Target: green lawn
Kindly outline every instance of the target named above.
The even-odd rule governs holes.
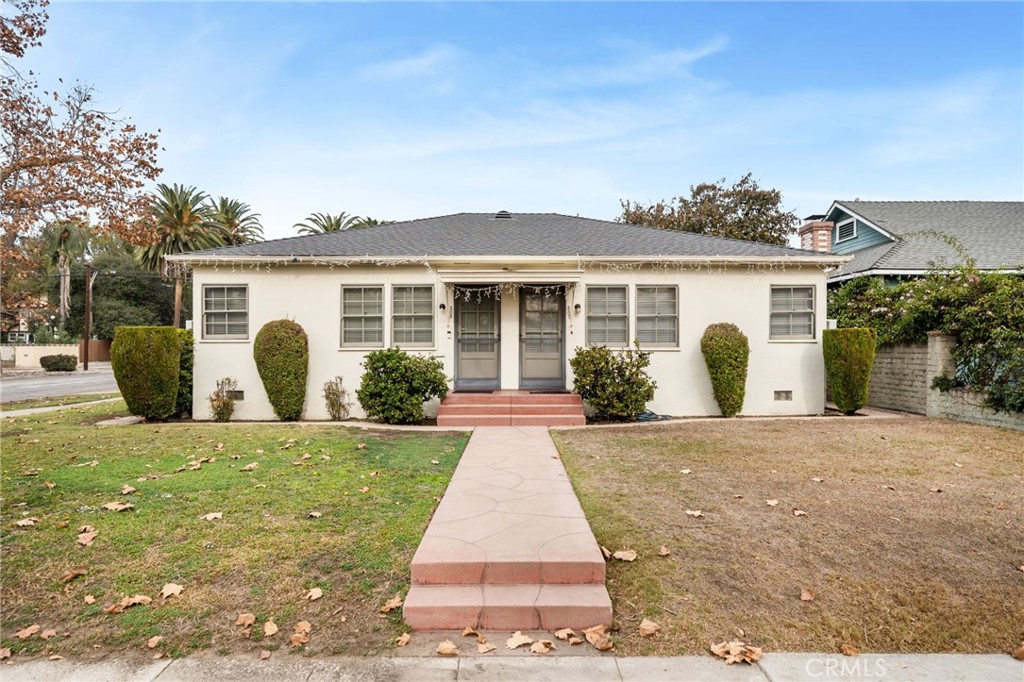
[[[8,402],[0,404],[0,410],[9,411],[56,406],[71,405],[75,404],[99,401],[119,397],[121,393],[115,392],[105,393],[79,394],[48,398],[28,399]]]
[[[109,403],[2,421],[3,459],[0,590],[3,613],[2,646],[18,651],[78,656],[141,648],[151,636],[165,637],[157,649],[176,656],[207,647],[222,652],[285,648],[298,620],[314,626],[305,652],[371,654],[390,647],[403,628],[399,611],[380,615],[378,607],[397,592],[406,592],[411,557],[468,439],[465,433],[366,432],[342,427],[275,424],[158,424],[103,428],[91,425],[103,417],[125,414],[123,403]],[[146,595],[154,601],[110,615],[103,608],[133,593]],[[59,632],[52,639],[16,639],[15,631],[34,624]],[[248,637],[234,623],[239,613],[255,613],[256,623]],[[89,547],[77,544],[78,531],[87,524],[100,533]],[[183,585],[182,595],[164,600],[157,595],[167,582]],[[125,512],[108,511],[102,505],[119,501],[135,505]],[[264,639],[263,623],[271,618],[281,631]],[[308,589],[319,587],[324,596],[314,601],[301,599]],[[64,583],[62,576],[77,567],[86,575]],[[37,518],[35,525],[18,527],[17,520]],[[202,516],[220,512],[223,518],[207,521]],[[128,495],[119,494],[125,485],[137,489]]]

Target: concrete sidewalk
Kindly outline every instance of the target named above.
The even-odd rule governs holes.
[[[961,655],[863,654],[851,658],[835,654],[792,653],[766,654],[757,665],[739,664],[728,666],[716,658],[699,656],[663,658],[648,657],[580,656],[543,657],[538,655],[507,657],[466,656],[453,658],[431,657],[362,658],[346,657],[309,658],[280,651],[264,662],[251,655],[243,657],[206,654],[181,659],[136,662],[117,660],[83,663],[44,660],[10,661],[0,668],[3,682],[350,682],[359,681],[415,682],[454,681],[477,682],[661,682],[818,682],[825,680],[888,682],[1021,682],[1024,678],[1024,663],[1004,654]]]

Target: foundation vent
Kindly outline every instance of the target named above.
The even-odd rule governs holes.
[[[792,401],[793,397],[793,393],[792,390],[775,390],[774,393],[774,401]]]

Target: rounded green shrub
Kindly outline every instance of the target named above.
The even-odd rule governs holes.
[[[433,398],[444,398],[448,391],[448,385],[441,361],[436,358],[411,355],[398,348],[389,348],[370,352],[362,364],[365,370],[360,387],[355,391],[358,401],[368,416],[378,418],[389,424],[414,424],[423,421],[423,403]]]
[[[645,372],[650,363],[650,353],[639,351],[639,347],[616,353],[602,345],[588,348],[577,348],[574,356],[570,361],[574,376],[573,390],[589,405],[598,419],[617,421],[632,421],[646,409],[646,404],[653,399],[656,385]]]
[[[39,361],[42,368],[48,372],[71,372],[77,369],[78,360],[77,356],[65,354],[42,356]]]
[[[733,323],[716,323],[708,326],[701,339],[701,349],[710,378],[715,399],[723,416],[732,417],[741,412],[744,400],[749,356],[749,346],[748,337]]]
[[[120,392],[132,414],[150,419],[162,420],[174,414],[179,385],[180,361],[180,339],[174,327],[124,327],[116,327],[111,349],[111,364]]]
[[[867,403],[868,388],[876,347],[876,333],[873,328],[851,328],[829,329],[823,331],[823,352],[827,379],[837,408],[847,415],[852,415]]]
[[[192,411],[193,391],[194,339],[193,330],[179,329],[177,331],[181,346],[179,370],[179,386],[176,401],[176,412],[180,417],[190,415]]]
[[[305,399],[308,374],[308,338],[303,328],[294,321],[283,319],[269,322],[260,329],[254,340],[254,359],[268,398],[278,418],[285,421],[295,421],[301,417]]]

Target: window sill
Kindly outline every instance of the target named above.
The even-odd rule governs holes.
[[[205,338],[197,340],[198,343],[227,344],[247,344],[251,341],[248,338],[240,339],[231,338],[231,339],[226,338],[222,339],[216,338]]]
[[[374,346],[357,346],[341,347],[337,350],[340,352],[354,351],[355,352],[364,352],[369,351],[380,350],[386,347],[382,345],[376,345]]]
[[[819,343],[819,339],[813,338],[811,339],[769,339],[767,343],[790,344],[815,344]]]

